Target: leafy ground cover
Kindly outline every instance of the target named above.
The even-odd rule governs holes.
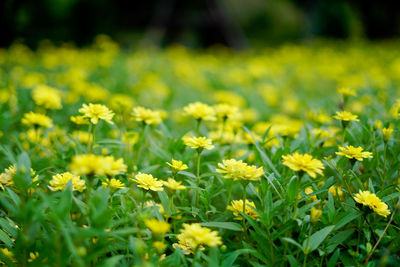
[[[235,52],[221,47],[206,51],[191,51],[178,46],[162,50],[155,49],[123,51],[107,37],[101,35],[91,47],[80,49],[67,45],[57,47],[45,42],[34,52],[20,43],[0,51],[0,168],[0,219],[1,263],[8,266],[299,266],[396,266],[400,263],[399,212],[399,111],[400,53],[395,43],[375,44],[342,44],[290,45],[256,51]]]

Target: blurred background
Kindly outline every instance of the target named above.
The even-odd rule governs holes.
[[[244,48],[280,44],[286,42],[297,42],[316,38],[345,40],[361,39],[380,40],[400,37],[400,1],[330,0],[164,0],[129,1],[125,0],[0,0],[0,7],[0,47],[7,47],[15,41],[21,41],[35,49],[41,40],[48,39],[55,43],[72,42],[79,46],[91,43],[97,34],[106,34],[110,36],[124,47],[153,44],[163,46],[178,43],[195,48],[202,48],[219,44],[240,49]]]

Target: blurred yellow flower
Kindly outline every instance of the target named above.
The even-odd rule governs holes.
[[[81,192],[86,189],[85,181],[80,179],[80,177],[69,172],[66,172],[52,176],[52,180],[48,183],[50,183],[49,189],[53,191],[61,191],[65,189],[68,182],[71,181],[72,186],[72,190],[75,191],[75,190]]]
[[[114,176],[120,174],[125,173],[128,167],[124,163],[122,158],[116,160],[111,156],[105,156],[90,154],[80,154],[82,155],[77,155],[73,157],[70,165],[69,166],[70,171],[75,174],[80,175],[99,175]]]
[[[202,227],[199,223],[195,223],[189,224],[183,223],[183,229],[180,230],[181,233],[177,236],[179,243],[183,243],[188,245],[192,250],[194,250],[202,245],[206,245],[210,247],[219,246],[217,245],[222,245],[221,237],[219,235],[217,231],[213,231],[206,227]]]
[[[109,187],[111,190],[124,189],[125,187],[125,186],[120,180],[113,178],[109,179],[108,177],[102,184],[103,188]]]
[[[314,207],[311,208],[310,221],[313,223],[317,222],[322,215],[322,210],[320,209],[318,209]]]
[[[354,121],[359,121],[358,116],[351,113],[347,111],[341,111],[343,112],[337,111],[335,116],[332,117],[334,118],[343,121],[347,122]]]
[[[212,140],[205,137],[186,137],[186,136],[182,138],[182,139],[185,145],[194,149],[196,149],[201,152],[203,149],[210,150],[214,148],[214,145],[212,145]]]
[[[142,122],[146,124],[153,125],[157,125],[161,123],[162,121],[162,117],[159,111],[155,111],[142,107],[135,107],[133,110],[132,115],[136,121]]]
[[[146,221],[145,219],[145,224],[154,234],[159,235],[164,235],[170,230],[171,226],[170,224],[164,221],[160,221],[156,219],[147,219]]]
[[[234,216],[236,216],[235,219],[236,220],[242,220],[243,218],[240,214],[242,211],[243,213],[243,200],[232,200],[230,204],[227,208],[228,210],[233,211]],[[245,214],[249,216],[254,219],[258,218],[259,216],[257,212],[255,211],[256,207],[253,201],[251,201],[246,199],[246,201]]]
[[[53,109],[53,110],[62,108],[61,99],[61,92],[56,89],[52,87],[45,85],[39,85],[35,87],[35,88],[32,92],[32,97],[35,103],[38,105],[48,109]]]
[[[89,123],[89,119],[88,121],[87,117],[82,116],[78,115],[79,116],[71,116],[70,119],[72,122],[78,125],[90,124]]]
[[[53,125],[52,119],[43,114],[31,112],[27,113],[25,113],[24,116],[21,121],[24,125],[30,126],[37,127],[51,128]]]
[[[186,186],[182,185],[182,182],[178,181],[174,180],[176,179],[168,178],[168,180],[167,181],[163,181],[163,185],[167,187],[172,190],[186,190]]]
[[[206,104],[200,102],[196,102],[188,105],[183,108],[185,115],[193,117],[198,120],[211,121],[212,121],[216,120],[214,108]]]

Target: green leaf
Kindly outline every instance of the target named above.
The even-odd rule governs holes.
[[[11,239],[4,231],[0,230],[0,241],[1,241],[9,248],[11,248],[13,245],[13,243]]]
[[[124,255],[116,255],[118,256],[114,256],[110,258],[109,258],[103,262],[100,266],[105,267],[112,267],[116,266],[121,259],[124,258]]]
[[[297,176],[293,176],[289,183],[287,190],[287,199],[288,203],[292,203],[296,197],[297,194],[298,178]]]
[[[358,212],[350,211],[350,212],[336,223],[335,230],[337,230],[344,226],[353,220],[357,218],[362,215]]]
[[[340,255],[340,249],[337,249],[334,253],[329,260],[327,264],[327,267],[332,267],[336,266],[337,261]]]
[[[233,252],[227,255],[229,255],[229,256],[225,258],[222,262],[221,266],[225,267],[229,267],[232,266],[235,261],[239,255],[244,254],[248,254],[252,252],[252,250],[250,249],[238,249]]]
[[[330,225],[332,226],[328,226],[316,232],[309,238],[309,243],[307,248],[307,238],[303,243],[303,250],[305,254],[307,254],[313,251],[318,248],[320,244],[324,241],[329,234],[335,227],[335,225]]]
[[[209,227],[213,227],[226,229],[234,231],[242,231],[242,227],[240,224],[231,222],[204,222],[199,224],[203,225],[201,226]]]
[[[297,242],[291,238],[286,237],[282,237],[284,238],[280,238],[284,241],[290,243],[298,247],[302,250],[303,250],[302,246]]]

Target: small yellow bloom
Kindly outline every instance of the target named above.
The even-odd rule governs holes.
[[[310,195],[314,193],[314,192],[311,186],[307,187],[306,187],[304,191],[307,195]],[[311,195],[313,196],[306,196],[309,198],[313,201],[314,201],[314,202],[318,200],[317,196],[315,195]]]
[[[31,112],[27,113],[25,113],[24,116],[21,121],[22,121],[23,124],[29,126],[38,127],[51,128],[53,125],[53,123],[51,119],[47,116],[43,114]]]
[[[176,160],[172,159],[172,164],[168,162],[166,162],[167,165],[171,167],[171,168],[177,172],[180,171],[188,169],[188,166],[181,161]]]
[[[105,120],[107,122],[111,124],[113,124],[112,119],[114,115],[114,113],[105,106],[100,104],[95,104],[89,103],[89,105],[85,104],[82,105],[82,108],[79,109],[79,112],[83,114],[83,117],[88,118],[90,119],[91,123],[96,124],[98,123],[99,119]]]
[[[357,148],[350,145],[349,146],[343,147],[339,147],[340,152],[334,152],[338,155],[341,155],[346,157],[350,159],[356,159],[360,161],[363,161],[364,158],[372,158],[372,153],[370,152],[364,151],[363,153],[363,148],[359,147],[357,147]]]
[[[210,247],[219,246],[217,245],[222,245],[221,237],[219,235],[217,231],[212,231],[208,227],[203,227],[198,223],[191,224],[183,224],[183,229],[180,230],[181,233],[177,236],[179,244],[184,244],[194,250],[202,245],[206,245]]]
[[[31,252],[30,251],[29,256],[28,262],[32,262],[36,260],[39,256],[39,252]]]
[[[234,159],[229,159],[231,160],[223,160],[223,163],[218,163],[218,165],[219,169],[216,169],[217,172],[223,174],[225,178],[237,180],[258,181],[264,173],[263,167],[258,168],[254,165],[249,165],[241,160],[238,161]]]
[[[38,105],[48,109],[53,109],[53,110],[62,108],[61,99],[61,92],[56,89],[52,87],[45,85],[39,85],[35,87],[35,88],[32,92],[32,97],[35,103]]]
[[[329,192],[333,195],[332,196],[336,198],[341,199],[343,198],[343,193],[344,195],[342,188],[338,186],[333,185],[329,188]]]
[[[162,214],[165,212],[163,207],[162,205],[151,200],[147,201],[144,204],[145,208],[154,207],[156,207],[161,215]]]
[[[194,117],[195,119],[199,120],[210,121],[214,121],[216,120],[214,108],[206,104],[199,102],[194,102],[196,103],[192,103],[187,106],[185,106],[183,110],[184,110],[185,115]]]
[[[196,149],[200,151],[204,150],[202,149],[210,150],[214,148],[214,145],[212,145],[212,140],[205,137],[184,137],[182,138],[185,145],[194,149]]]
[[[124,189],[125,187],[125,186],[120,180],[113,178],[109,179],[107,178],[104,183],[103,181],[102,184],[103,188],[109,187],[111,190]]]
[[[317,159],[314,159],[311,155],[307,154],[301,154],[297,152],[293,153],[295,154],[289,155],[284,155],[282,156],[283,162],[284,165],[297,172],[302,171],[306,172],[310,177],[315,178],[316,178],[317,174],[323,175],[323,171],[325,167],[323,165],[321,161]]]
[[[156,241],[154,242],[153,243],[153,247],[157,249],[156,250],[159,252],[157,253],[162,253],[166,247],[167,245],[162,241]]]
[[[312,207],[311,210],[310,221],[314,223],[317,222],[322,215],[322,210],[320,209],[318,209],[314,207]]]
[[[240,213],[243,212],[243,200],[232,200],[230,204],[227,208],[229,210],[233,211],[236,220],[242,220],[243,218],[244,217],[240,216]],[[246,199],[246,201],[245,214],[249,216],[254,219],[258,218],[259,216],[255,210],[256,208],[254,202]]]
[[[393,133],[394,129],[392,125],[388,126],[390,127],[384,128],[381,129],[383,136],[384,141],[387,142],[391,137]]]
[[[168,223],[164,221],[160,221],[156,219],[147,219],[146,221],[145,219],[145,224],[154,234],[161,235],[165,235],[170,229],[171,225]]]
[[[135,179],[130,178],[132,179],[131,180],[139,184],[136,186],[147,190],[158,191],[163,191],[163,182],[158,180],[159,179],[155,178],[150,174],[146,174],[139,172],[140,173],[136,174]]]
[[[333,118],[347,122],[354,121],[359,121],[358,116],[351,113],[347,111],[343,111],[341,112],[337,111],[336,114],[338,115],[333,116]]]
[[[80,175],[105,175],[110,177],[127,172],[127,167],[124,163],[122,158],[116,160],[111,156],[105,156],[90,154],[80,154],[82,155],[77,155],[72,158],[72,162],[69,166],[70,171],[75,174]]]
[[[375,194],[371,193],[368,191],[361,191],[360,189],[359,193],[355,194],[354,199],[356,202],[368,207],[372,210],[379,215],[384,217],[386,218],[390,213],[390,212],[386,203],[382,202]]]
[[[70,119],[72,122],[78,125],[80,125],[89,124],[89,120],[88,122],[87,117],[82,116],[78,115],[79,116],[71,116]]]
[[[16,260],[12,251],[11,251],[6,248],[0,248],[2,254],[5,256],[11,261],[15,263],[16,261]],[[0,263],[2,263],[1,260]]]
[[[182,185],[182,182],[174,180],[175,179],[170,178],[169,177],[167,181],[163,181],[163,185],[167,187],[172,190],[186,190],[186,186]]]
[[[60,191],[64,190],[68,182],[71,181],[72,185],[72,190],[75,191],[75,190],[81,192],[86,189],[85,181],[80,179],[80,177],[71,173],[67,172],[65,172],[61,174],[57,174],[53,176],[51,181],[49,182],[50,184],[49,188],[53,191]]]
[[[346,87],[342,87],[338,89],[338,92],[344,96],[344,97],[355,96],[356,94],[355,90],[353,89],[351,89]]]
[[[133,110],[132,115],[136,121],[142,122],[146,124],[153,125],[157,125],[161,123],[163,119],[162,114],[161,115],[160,111],[153,111],[153,110],[142,107],[134,107]]]

